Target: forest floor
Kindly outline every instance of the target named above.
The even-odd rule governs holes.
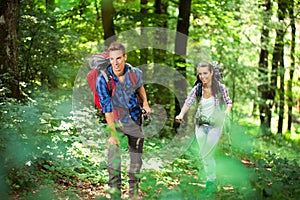
[[[233,193],[236,199],[243,199],[243,188],[239,182],[249,182],[249,188],[253,189],[252,192],[260,198],[264,189],[269,188],[270,184],[277,182],[284,184],[271,188],[272,193],[267,195],[273,196],[276,199],[283,199],[283,195],[299,194],[299,190],[294,191],[282,188],[284,186],[289,187],[299,183],[300,179],[294,176],[300,172],[296,170],[300,167],[291,161],[295,159],[299,163],[299,145],[287,141],[283,138],[277,137],[264,138],[256,135],[258,127],[246,122],[243,126],[237,126],[232,128],[231,139],[233,152],[229,153],[229,148],[222,147],[227,138],[222,136],[220,144],[221,151],[219,154],[220,159],[223,163],[217,165],[224,169],[219,173],[224,174],[220,179],[225,179],[219,185],[216,199],[232,199]],[[95,173],[96,178],[101,177],[95,181],[88,178],[81,178],[83,173],[87,174],[92,173],[97,170],[93,165],[90,157],[81,154],[82,149],[77,149],[78,166],[85,170],[84,172],[73,171],[64,165],[69,162],[56,163],[49,169],[42,171],[37,168],[39,172],[27,173],[21,169],[19,173],[20,177],[10,181],[10,186],[15,187],[13,190],[13,199],[40,199],[44,200],[43,196],[56,196],[48,199],[109,199],[110,197],[106,179],[106,169],[102,168],[105,173]],[[141,182],[140,199],[157,199],[161,200],[168,199],[194,199],[196,193],[202,193],[205,188],[205,183],[201,177],[197,173],[198,163],[195,162],[196,158],[194,149],[189,151],[180,161],[176,161],[165,168],[161,170],[147,172],[142,175],[147,178]],[[63,97],[60,104],[53,100],[53,104],[58,104],[57,109],[53,109],[52,104],[46,106],[49,107],[49,119],[45,118],[47,128],[51,126],[51,130],[47,129],[46,136],[52,135],[61,143],[49,145],[53,141],[47,140],[47,143],[54,152],[58,149],[71,148],[74,140],[80,139],[81,135],[75,137],[73,131],[67,127],[61,131],[62,120],[66,125],[71,108],[72,103],[70,97],[66,103]],[[163,143],[158,136],[155,141],[151,141],[156,145],[145,145],[149,153],[158,149]],[[37,187],[33,188],[29,186],[23,187],[23,185],[32,185],[26,180],[38,179],[42,184]],[[122,184],[122,198],[128,199],[128,188],[127,184]],[[249,171],[254,172],[257,177],[259,182],[253,181],[249,175]],[[61,111],[54,118],[51,109]],[[41,117],[37,111],[37,122],[44,118],[45,113]],[[256,166],[259,159],[266,163],[261,166]],[[274,166],[274,170],[268,169],[270,163]],[[239,183],[230,184],[238,179]],[[23,184],[19,181],[23,178]],[[43,184],[50,185],[48,188]],[[270,151],[270,155],[265,154]],[[230,177],[233,173],[235,177]],[[281,169],[287,169],[283,172]],[[44,189],[45,192],[40,192]]]
[[[79,199],[87,200],[90,199],[110,199],[109,189],[107,183],[101,183],[95,184],[90,181],[83,181],[78,179],[75,185],[70,182],[69,180],[65,179],[61,179],[56,185],[56,193],[63,197],[62,199],[69,199],[68,195],[71,193],[66,193],[66,191],[73,191],[72,195]],[[222,185],[218,192],[235,193],[235,188],[231,185]],[[195,192],[200,192],[204,191],[205,187],[205,182],[201,182],[199,183],[194,183],[194,188],[197,190],[192,192],[191,198]],[[125,183],[121,189],[122,196],[120,197],[123,199],[129,199],[128,187]],[[255,164],[249,160],[245,159],[241,159],[240,162],[246,167],[255,166]],[[147,193],[141,189],[139,191],[139,199],[153,199],[149,198]],[[163,190],[160,188],[155,191],[156,195],[159,196]],[[190,178],[192,180],[195,175],[193,172],[187,174]],[[170,191],[178,186],[175,184],[168,188]],[[160,199],[167,199],[162,197]],[[212,198],[215,199],[221,199],[219,198]]]

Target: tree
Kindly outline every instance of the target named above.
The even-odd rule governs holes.
[[[284,63],[284,37],[285,33],[284,26],[284,22],[286,10],[286,3],[282,0],[278,0],[278,8],[277,12],[278,16],[279,24],[276,29],[276,36],[274,49],[273,54],[272,66],[271,77],[271,97],[274,102],[275,102],[276,94],[275,96],[277,90],[279,94],[279,101],[278,105],[279,113],[278,128],[277,132],[282,133],[283,118],[284,112],[284,76],[285,72]],[[278,74],[280,78],[280,88],[278,91],[277,86]]]
[[[113,41],[109,41],[106,39],[110,38],[115,35],[113,19],[114,17],[115,11],[114,9],[112,0],[104,0],[102,1],[101,2],[102,22],[103,26],[104,34],[105,45],[108,46]]]
[[[154,18],[155,16],[154,24],[159,27],[163,27],[160,29],[156,30],[155,37],[155,43],[160,44],[160,49],[153,49],[153,60],[155,64],[163,64],[169,66],[170,61],[168,58],[168,52],[166,52],[167,47],[168,35],[167,26],[168,28],[168,14],[167,10],[168,6],[168,1],[164,0],[155,0],[154,9]],[[167,113],[171,113],[172,104],[173,96],[169,89],[161,85],[156,84],[158,85],[154,85],[154,91],[153,96],[157,98],[155,98],[155,103],[162,105],[166,106],[164,107],[167,112]],[[171,127],[173,123],[173,120],[169,120],[166,124]]]
[[[271,14],[270,15],[271,9],[271,1],[269,0],[265,0],[264,5],[263,5],[265,9],[265,15],[263,23],[263,27],[261,33],[261,46],[259,60],[259,67],[258,69],[259,73],[259,77],[261,81],[259,86],[258,87],[258,91],[260,92],[259,97],[260,95],[260,101],[259,105],[260,115],[261,128],[263,133],[269,132],[271,121],[271,109],[272,105],[270,91],[269,93],[268,72],[268,58],[269,50],[268,52],[269,36],[269,31],[268,24],[270,20]]]
[[[155,0],[154,8],[155,8],[154,12],[157,19],[154,24],[160,27],[167,28],[167,18],[164,16],[167,16],[167,11],[168,3],[165,1],[159,0]],[[161,44],[162,48],[162,49],[166,49],[165,46],[166,46],[167,38],[167,34],[164,30],[166,29],[161,29],[154,35],[157,37],[155,37],[158,43]],[[158,49],[153,49],[153,55],[154,63],[158,63],[166,61],[165,57],[165,53],[164,50]]]
[[[1,65],[0,69],[1,83],[0,81],[1,87],[7,89],[5,92],[7,97],[13,97],[11,98],[22,99],[19,84],[18,61],[18,42],[17,44],[18,36],[19,14],[20,4],[20,0],[0,0],[0,25],[1,29],[0,36],[0,42],[1,46],[0,55]]]
[[[186,56],[187,46],[187,37],[185,38],[181,37],[181,34],[183,34],[187,36],[189,35],[189,30],[190,22],[189,17],[190,19],[191,4],[191,0],[180,0],[179,5],[179,12],[177,24],[177,32],[175,44],[175,51],[176,55],[185,56]],[[184,71],[185,69],[186,68],[181,69]]]
[[[177,29],[175,41],[175,58],[176,68],[180,73],[181,71],[182,75],[186,76],[186,68],[184,65],[180,67],[180,63],[186,63],[185,59],[180,56],[186,56],[187,48],[188,37],[189,33],[190,20],[191,4],[191,0],[180,0],[179,5],[179,12],[177,24]],[[181,108],[177,99],[175,99],[175,115],[179,113]],[[180,95],[184,97],[186,93],[186,91],[182,91],[184,95]],[[175,82],[175,86],[180,84],[181,83]],[[175,125],[174,128],[177,128],[178,125]],[[178,85],[177,88],[181,88]]]
[[[291,35],[290,54],[290,63],[289,78],[287,86],[287,90],[288,114],[288,121],[287,130],[291,131],[292,119],[293,101],[293,97],[292,86],[294,74],[295,66],[295,56],[296,36],[296,29],[294,11],[294,0],[291,0],[289,3],[288,7],[289,15],[291,26]]]
[[[46,0],[46,10],[49,11],[53,11],[54,10],[55,2],[54,0]]]
[[[148,14],[148,8],[146,7],[148,2],[148,0],[142,0],[140,1],[141,7],[140,11],[141,17],[141,27],[146,27],[148,24],[147,18]],[[144,64],[144,62],[148,60],[148,50],[146,49],[141,49],[140,52],[141,50],[140,56],[141,60],[140,58],[140,64]],[[147,35],[145,33],[143,29],[141,29],[141,36],[147,40]]]

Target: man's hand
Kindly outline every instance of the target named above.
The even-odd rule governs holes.
[[[151,114],[152,111],[148,104],[147,104],[143,106],[143,108],[146,112],[147,115]]]
[[[119,145],[120,143],[119,139],[115,136],[111,136],[108,140],[108,144],[111,145]]]
[[[116,125],[114,122],[114,117],[112,112],[107,112],[109,113],[105,113],[105,115],[108,127],[107,126],[107,130],[110,134],[110,138],[109,136],[108,143],[109,145],[113,145],[120,144],[120,142],[117,136]]]

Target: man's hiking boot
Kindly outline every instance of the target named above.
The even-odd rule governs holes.
[[[115,200],[120,200],[121,198],[121,190],[120,189],[115,187],[112,187],[109,189],[110,199]]]
[[[139,195],[139,190],[138,192],[139,188],[139,184],[138,182],[132,183],[130,181],[129,186],[129,198],[134,199],[138,199]]]

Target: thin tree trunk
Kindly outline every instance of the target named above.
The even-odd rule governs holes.
[[[98,0],[94,0],[95,7],[96,13],[96,17],[95,28],[98,32],[100,25],[101,21],[100,21],[101,19],[100,8],[98,8],[102,6],[100,5]],[[101,36],[99,36],[101,35],[97,36],[97,42],[98,46],[101,46],[101,41],[100,43],[101,39]],[[98,50],[102,51],[102,49],[100,49]]]
[[[289,15],[291,23],[291,36],[290,55],[290,63],[289,78],[287,88],[287,95],[288,101],[287,99],[288,105],[288,119],[287,130],[290,131],[291,131],[292,121],[292,116],[293,102],[293,98],[292,85],[294,76],[295,62],[295,55],[296,35],[296,29],[294,11],[294,0],[290,0],[289,8]]]
[[[181,34],[183,34],[188,37],[189,33],[190,20],[189,22],[191,6],[191,0],[180,0],[179,5],[179,14],[177,24],[177,31],[175,45],[175,51],[176,55],[185,56],[186,56],[187,44],[187,37],[182,37]],[[185,68],[182,70],[185,71]]]
[[[148,2],[148,0],[142,0],[140,1],[141,7],[140,12],[142,17],[141,18],[141,37],[145,39],[146,41],[144,42],[148,43],[147,38],[147,36],[143,28],[148,26],[148,17],[147,19],[148,10],[146,6]],[[140,65],[143,64],[147,64],[144,62],[147,62],[148,58],[148,49],[141,49],[140,52]]]
[[[276,91],[279,91],[279,101],[278,103],[279,115],[277,131],[280,134],[282,134],[283,125],[284,111],[284,103],[285,105],[284,96],[284,88],[285,90],[284,77],[285,72],[284,63],[284,37],[285,33],[284,29],[283,24],[279,25],[276,31],[276,41],[273,56],[272,73],[274,73],[271,77],[271,84],[273,99],[275,103],[275,98]],[[282,23],[283,23],[286,14],[286,5],[285,0],[278,0],[278,15],[279,23]],[[277,80],[279,74],[280,80],[280,88],[281,89],[277,90]]]
[[[157,18],[155,26],[161,27],[160,29],[156,29],[155,35],[155,39],[154,43],[159,44],[160,48],[157,48],[153,49],[153,62],[156,64],[160,64],[169,65],[167,64],[171,62],[167,59],[167,54],[168,52],[166,51],[167,47],[168,33],[167,28],[166,30],[168,24],[166,15],[168,14],[167,12],[168,2],[165,0],[155,0],[154,9],[155,18]],[[153,95],[157,98],[155,98],[155,103],[164,106],[164,108],[168,115],[172,115],[172,108],[167,105],[172,105],[171,101],[174,99],[174,95],[171,93],[169,89],[161,85],[157,84],[156,83],[155,88]],[[166,122],[166,126],[172,127],[173,123],[173,120],[169,120]],[[154,68],[155,71],[158,68]],[[156,74],[156,72],[153,73]],[[160,137],[162,136],[161,134]]]
[[[182,75],[186,77],[186,66],[182,67],[177,64],[183,63],[187,63],[184,57],[186,56],[189,31],[190,21],[191,4],[191,0],[180,0],[179,5],[179,14],[177,24],[177,29],[175,41],[175,60],[174,58],[176,68]],[[180,88],[183,90],[181,95],[179,95],[183,98],[179,101],[179,100],[175,98],[175,114],[174,118],[180,112],[182,104],[181,106],[178,102],[184,102],[184,99],[186,95],[186,90],[188,89],[182,87],[180,82],[175,81],[174,86],[175,84],[175,88]],[[177,129],[179,125],[176,122],[173,127]]]
[[[115,35],[114,29],[114,25],[113,20],[115,12],[113,5],[113,1],[111,0],[102,0],[101,3],[102,22],[103,27],[104,31],[104,35],[105,45],[107,46],[111,45],[109,44],[117,39],[113,37],[111,37]]]
[[[49,11],[53,11],[54,9],[55,1],[53,0],[46,0],[46,10]]]
[[[7,89],[6,96],[17,99],[21,99],[21,93],[19,85],[18,58],[18,42],[17,44],[18,36],[19,16],[20,4],[20,0],[9,0],[11,1],[4,0],[0,0],[0,44],[1,45],[0,52],[0,64],[1,88]]]
[[[268,72],[268,57],[269,31],[268,24],[270,20],[271,5],[271,1],[269,0],[265,0],[265,5],[264,3],[266,17],[265,15],[264,20],[264,22],[261,35],[261,48],[259,62],[259,67],[258,69],[259,73],[260,85],[258,86],[258,90],[260,93],[259,95],[261,100],[259,103],[260,116],[261,128],[263,134],[269,134],[270,130],[271,114],[271,110],[272,104],[270,104],[268,100],[270,99],[269,89]]]
[[[55,7],[55,0],[46,0],[46,7],[47,13],[49,17],[50,20],[48,21],[51,26],[56,28],[56,18],[52,17],[51,18],[51,14],[53,16],[51,13],[54,11]],[[41,70],[40,80],[41,82],[43,87],[46,88],[50,85],[53,87],[57,87],[57,84],[53,82],[53,80],[49,77],[49,73],[47,73],[47,70]]]
[[[168,4],[167,3],[162,1],[163,0],[155,0],[155,6],[154,4],[155,10],[155,14],[160,17],[159,23],[155,25],[159,26],[157,27],[161,27],[164,29],[158,29],[155,35],[156,43],[160,44],[161,48],[162,49],[153,49],[153,55],[154,63],[157,63],[166,62],[165,57],[165,53],[167,38],[167,32],[165,31],[167,27],[167,21],[165,17],[161,17],[167,15],[167,8]]]
[[[280,134],[282,134],[283,128],[284,110],[285,101],[284,97],[285,89],[284,76],[285,72],[284,63],[284,54],[283,49],[282,47],[280,63],[280,68],[279,72],[280,76],[280,81],[279,98],[279,112],[278,127],[277,132]]]

